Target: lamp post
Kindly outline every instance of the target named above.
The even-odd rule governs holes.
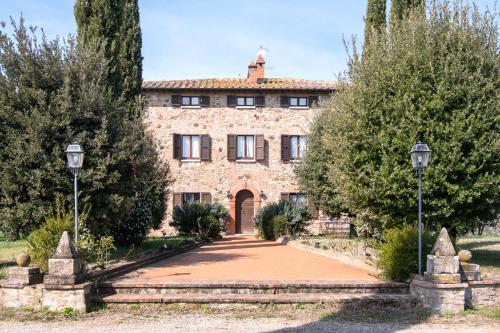
[[[426,144],[419,141],[419,142],[412,147],[410,154],[413,168],[417,170],[418,176],[418,274],[421,275],[422,273],[422,178],[423,170],[428,164],[430,153],[429,147]]]
[[[84,154],[82,149],[80,145],[76,143],[73,143],[68,145],[66,152],[69,167],[71,171],[74,176],[74,241],[76,245],[78,238],[78,195],[77,178],[82,168]]]

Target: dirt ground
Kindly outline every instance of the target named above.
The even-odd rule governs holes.
[[[252,305],[201,305],[175,304],[143,305],[133,304],[131,305],[117,305],[99,309],[84,315],[71,313],[35,312],[27,308],[18,313],[6,312],[5,308],[0,314],[0,332],[11,333],[67,333],[81,333],[96,332],[103,333],[126,332],[143,333],[172,332],[208,333],[217,332],[243,332],[247,333],[260,332],[377,332],[424,332],[429,333],[451,331],[455,333],[476,332],[500,332],[500,309],[496,311],[470,311],[455,315],[439,316],[431,315],[421,308],[408,307],[371,306],[362,308],[345,305]]]
[[[256,239],[251,236],[235,236],[225,238],[193,250],[153,264],[114,279],[116,281],[132,283],[149,283],[153,282],[162,283],[173,280],[325,280],[332,281],[336,280],[377,281],[375,277],[370,275],[369,271],[328,258],[323,257],[282,244],[270,241]]]

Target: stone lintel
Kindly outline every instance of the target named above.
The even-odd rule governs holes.
[[[488,286],[495,286],[500,287],[500,278],[489,278],[478,281],[468,281],[469,286],[470,285],[479,286],[483,285]]]

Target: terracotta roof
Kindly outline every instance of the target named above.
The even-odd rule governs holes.
[[[220,79],[204,79],[182,80],[154,81],[143,81],[143,89],[164,89],[171,90],[194,89],[218,89],[253,90],[257,89],[272,90],[322,90],[331,91],[336,89],[336,83],[332,81],[311,80],[284,78],[265,78],[260,80],[256,83],[252,83],[245,78],[224,78]]]

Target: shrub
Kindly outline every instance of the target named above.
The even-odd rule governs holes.
[[[180,206],[174,208],[172,219],[170,226],[175,227],[180,234],[189,235],[197,235],[202,238],[213,237],[218,237],[221,231],[225,230],[225,225],[229,219],[229,211],[219,203],[195,202],[188,202]]]
[[[408,279],[414,274],[418,272],[418,229],[412,225],[405,225],[401,228],[397,228],[389,229],[384,232],[384,241],[380,246],[380,251],[377,266],[383,271],[382,276],[387,279],[404,281]],[[422,267],[426,266],[426,254],[430,253],[433,245],[436,239],[436,235],[424,230],[422,237]]]
[[[95,260],[97,267],[104,268],[106,263],[110,260],[111,256],[111,251],[116,250],[112,236],[103,236],[97,239],[91,236],[87,239],[87,248],[93,259]]]
[[[45,218],[45,224],[41,227],[29,234],[27,239],[28,247],[28,253],[30,256],[33,263],[40,268],[42,272],[48,272],[48,259],[53,256],[57,248],[61,236],[64,231],[68,231],[71,238],[73,234],[73,215],[65,211],[59,203],[55,211]]]
[[[279,237],[288,235],[289,231],[288,224],[288,220],[286,216],[282,215],[278,215],[273,218],[272,222],[273,228],[273,233],[275,238],[279,238]]]
[[[281,201],[269,204],[259,209],[254,219],[254,222],[259,231],[260,236],[268,240],[273,240],[276,238],[274,232],[273,220],[275,217],[280,215],[285,216],[288,222],[288,231],[290,235],[294,235],[305,232],[307,223],[311,218],[310,212],[306,206],[302,205],[293,205],[286,201],[281,200]]]

